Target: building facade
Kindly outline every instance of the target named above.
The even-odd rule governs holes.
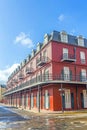
[[[3,94],[6,90],[6,85],[4,85],[0,84],[0,103],[3,103],[4,102],[4,98]]]
[[[43,43],[38,43],[37,46],[36,50],[32,50],[31,56],[30,54],[11,75],[8,79],[7,86],[7,90],[4,94],[7,104],[29,110],[36,110],[40,112],[41,110],[52,111],[71,110],[86,109],[87,107],[87,39],[83,38],[81,35],[77,37],[78,36],[73,36],[68,34],[64,31],[60,32],[56,31],[54,31],[50,34],[45,34]]]

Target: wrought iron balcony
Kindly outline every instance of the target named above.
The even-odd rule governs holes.
[[[43,56],[39,58],[38,58],[36,62],[37,66],[42,66],[48,62],[49,60],[49,58],[44,56]]]
[[[71,54],[65,53],[64,53],[61,58],[61,61],[64,62],[75,62],[76,61],[75,57],[76,56]]]
[[[81,63],[84,64],[86,63],[86,60],[85,59],[81,59]]]
[[[33,68],[27,67],[26,66],[26,71],[25,69],[26,74],[32,74],[34,72]]]
[[[18,86],[14,88],[11,88],[11,90],[8,90],[4,93],[5,95],[11,93],[15,93],[13,92],[23,90],[32,86],[38,86],[36,85],[41,84],[42,86],[42,84],[57,83],[62,83],[60,82],[65,83],[69,83],[82,84],[86,84],[87,82],[87,77],[83,77],[83,75],[81,78],[81,75],[69,75],[59,74],[61,75],[56,74],[54,75],[50,74],[44,75],[46,74],[42,75],[38,75],[37,77],[33,78],[28,81],[25,82]]]
[[[24,76],[21,72],[18,76],[19,80],[23,79],[24,77]]]

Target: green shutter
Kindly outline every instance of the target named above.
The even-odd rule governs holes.
[[[64,80],[64,69],[62,69],[61,72],[61,79]]]
[[[70,69],[70,79],[72,82],[72,71]]]

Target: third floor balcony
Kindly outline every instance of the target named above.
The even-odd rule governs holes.
[[[25,69],[26,74],[32,74],[34,71],[32,67],[26,67],[26,71]]]
[[[42,66],[48,62],[49,62],[49,58],[44,56],[40,57],[39,57],[36,62],[37,66]]]
[[[74,53],[72,56],[72,54],[64,53],[63,54],[61,57],[61,61],[64,62],[75,62],[76,60]]]

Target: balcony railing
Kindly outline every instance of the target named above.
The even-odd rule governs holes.
[[[49,61],[49,58],[47,57],[43,56],[39,58],[38,58],[36,62],[37,66],[41,66],[45,64]]]
[[[24,76],[21,72],[18,76],[18,79],[21,80],[25,77]]]
[[[81,63],[84,64],[86,63],[86,60],[85,59],[81,59]]]
[[[61,56],[61,61],[70,62],[75,62],[76,61],[75,57],[76,56],[71,54],[65,53]]]
[[[26,89],[26,87],[29,88],[31,86],[37,86],[35,85],[46,83],[44,84],[48,83],[46,84],[51,83],[59,83],[57,82],[61,83],[60,82],[70,83],[68,82],[72,83],[70,82],[77,83],[75,84],[82,83],[80,84],[87,82],[87,77],[85,77],[78,75],[63,75],[65,74],[61,75],[63,74],[59,75],[55,74],[55,75],[50,74],[44,75],[46,74],[42,75],[43,76],[40,75],[38,76],[29,80],[30,81],[27,81],[16,87],[11,89],[12,90],[6,90],[8,91],[3,94],[9,94],[7,93],[13,92],[17,90],[24,89]]]
[[[25,69],[27,75],[28,74],[32,74],[34,70],[32,69],[34,68],[26,67],[26,71]]]

